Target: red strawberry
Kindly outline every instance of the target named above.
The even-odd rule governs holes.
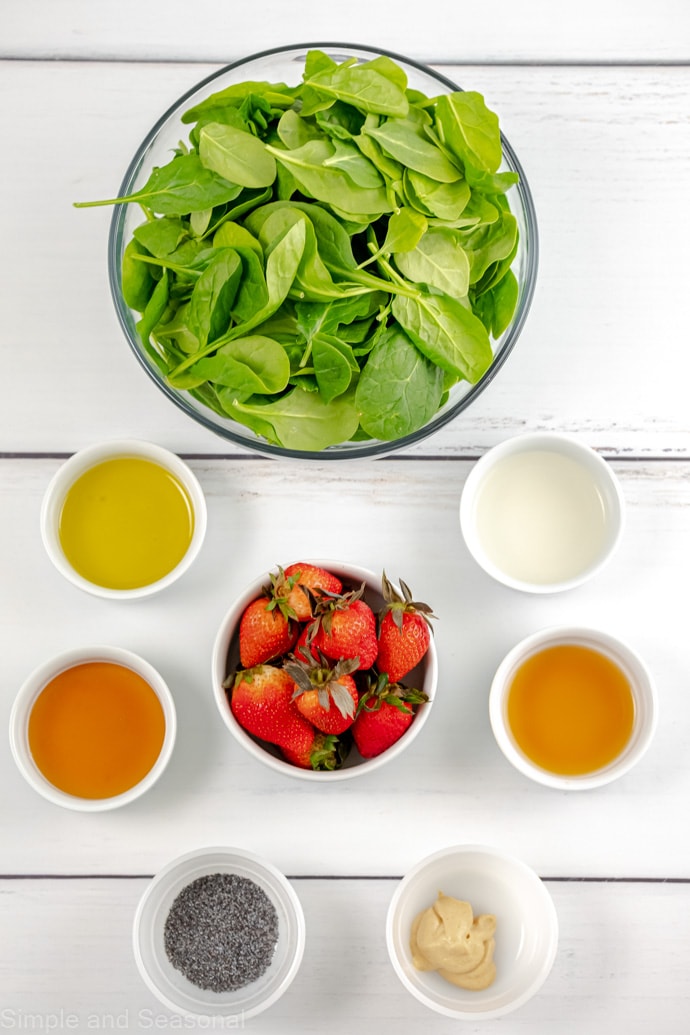
[[[396,683],[411,671],[422,659],[428,651],[431,635],[430,618],[435,617],[427,604],[414,601],[409,587],[400,579],[403,597],[396,591],[383,572],[382,582],[385,605],[379,613],[379,622],[377,668],[388,675],[389,683]]]
[[[283,669],[267,664],[262,664],[246,670],[241,670],[229,677],[225,684],[231,687],[230,704],[232,713],[243,728],[254,735],[272,743],[278,743],[293,722],[299,727],[304,721],[293,705],[294,680]]]
[[[341,743],[336,736],[327,735],[313,727],[310,723],[306,722],[309,731],[301,730],[298,735],[291,737],[290,743],[281,745],[280,749],[284,759],[297,767],[314,770],[332,770],[340,767],[346,754]]]
[[[354,722],[359,696],[355,682],[350,673],[357,669],[357,659],[347,659],[331,664],[326,657],[305,647],[301,655],[308,659],[302,662],[295,660],[286,663],[285,669],[295,681],[293,699],[299,712],[322,732],[335,735],[343,733]]]
[[[356,746],[361,756],[366,759],[378,756],[399,740],[411,725],[415,714],[415,705],[429,699],[424,691],[410,690],[389,683],[385,674],[380,676],[375,686],[362,696],[355,721],[352,727],[352,735]]]
[[[255,736],[279,747],[287,760],[302,767],[320,769],[335,769],[340,761],[337,738],[325,736],[314,728],[297,710],[293,701],[294,681],[284,669],[264,664],[238,673],[226,680],[226,685],[231,685],[230,702],[231,711],[241,726]]]
[[[312,602],[310,594],[317,590],[322,590],[330,593],[339,594],[342,590],[342,582],[330,572],[318,566],[305,562],[290,564],[284,571],[284,576],[291,584],[288,599],[288,603],[300,621],[308,621],[312,616]]]
[[[316,623],[311,640],[312,645],[329,658],[335,660],[359,658],[358,667],[366,670],[374,664],[378,651],[376,632],[376,617],[367,603],[361,599],[364,589],[364,582],[359,590],[334,596],[319,594],[315,611]]]
[[[282,590],[276,588],[276,577],[272,576],[272,585],[265,589],[263,594],[246,607],[241,617],[239,631],[239,647],[241,667],[248,668],[273,660],[290,651],[296,642],[299,631],[299,626]]]
[[[298,661],[307,662],[310,660],[310,644],[314,629],[312,624],[304,624],[293,649],[294,654]]]

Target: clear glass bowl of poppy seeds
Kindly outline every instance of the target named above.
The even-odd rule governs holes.
[[[166,1007],[191,1016],[233,1016],[246,1020],[270,1006],[285,992],[298,971],[304,950],[305,930],[301,904],[289,881],[271,863],[235,848],[209,848],[190,852],[172,861],[155,876],[139,903],[134,922],[134,954],[141,976],[152,991]]]

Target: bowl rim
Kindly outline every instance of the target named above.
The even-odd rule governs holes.
[[[274,771],[300,780],[324,783],[334,783],[370,773],[399,756],[419,733],[428,720],[438,687],[438,652],[432,635],[425,660],[426,682],[431,689],[430,700],[419,705],[413,722],[400,739],[380,755],[340,769],[325,771],[303,769],[270,753],[237,722],[228,705],[227,696],[222,684],[227,675],[226,659],[232,636],[232,626],[238,622],[242,609],[256,597],[261,587],[269,582],[272,569],[248,583],[223,615],[214,639],[211,658],[211,682],[213,695],[222,720],[239,745],[254,758]],[[380,593],[381,578],[369,568],[332,559],[301,557],[300,562],[313,564],[354,581],[364,581]],[[392,584],[397,588],[397,583],[391,579]]]
[[[505,165],[519,174],[519,182],[509,189],[519,197],[527,234],[520,234],[520,245],[525,261],[524,283],[513,320],[501,337],[500,346],[489,369],[476,384],[470,385],[464,395],[453,404],[436,413],[427,424],[408,435],[392,441],[370,439],[357,444],[343,443],[320,450],[293,450],[268,443],[251,433],[236,431],[232,425],[219,425],[202,410],[198,410],[166,383],[146,360],[132,333],[129,308],[122,297],[120,248],[123,238],[127,205],[115,204],[110,223],[107,247],[109,285],[117,317],[126,340],[137,361],[152,381],[176,407],[207,430],[234,444],[264,456],[323,461],[384,457],[394,452],[408,449],[434,434],[457,417],[488,387],[511,354],[521,333],[534,298],[539,262],[539,234],[534,200],[522,164],[502,130],[500,134]],[[318,47],[341,50],[352,56],[366,58],[383,55],[441,84],[450,91],[463,91],[461,87],[446,75],[420,61],[384,47],[330,40],[287,44],[257,51],[226,64],[188,89],[161,114],[139,145],[125,172],[118,191],[118,197],[126,195],[159,131],[191,97],[204,90],[227,73],[272,56],[296,55]]]
[[[589,444],[575,435],[551,430],[532,430],[513,435],[491,447],[475,462],[466,479],[460,496],[459,521],[464,541],[475,562],[493,579],[511,589],[536,595],[545,595],[564,592],[578,587],[595,577],[609,562],[620,545],[627,523],[625,497],[620,482],[608,461]],[[601,555],[580,572],[568,578],[546,583],[532,582],[514,577],[503,571],[486,553],[481,545],[475,524],[474,512],[479,492],[486,476],[496,464],[506,457],[520,453],[541,450],[571,457],[579,461],[596,477],[598,485],[605,487],[609,509],[609,522],[611,526],[606,545]]]
[[[258,854],[239,847],[216,844],[197,847],[170,859],[151,879],[140,897],[134,914],[132,926],[132,948],[138,971],[145,984],[161,1003],[179,1014],[192,1017],[211,1016],[240,1016],[245,1020],[257,1015],[270,1007],[286,992],[300,969],[306,945],[306,922],[301,900],[287,877],[275,864]],[[218,871],[214,869],[213,857],[223,857],[228,866],[245,864],[262,875],[291,917],[295,942],[292,957],[280,984],[275,987],[272,993],[260,1002],[240,1012],[234,1010],[200,1013],[180,1005],[160,987],[147,966],[141,948],[147,907],[155,896],[164,892],[168,884],[176,878],[181,878],[193,864],[209,860],[209,873]]]
[[[16,695],[10,711],[9,736],[11,753],[22,776],[35,791],[51,803],[79,812],[100,812],[112,810],[129,804],[139,798],[159,780],[171,759],[177,735],[177,715],[173,696],[166,682],[156,668],[143,657],[123,647],[100,644],[73,647],[59,652],[36,667],[25,679]],[[138,783],[122,793],[106,798],[82,798],[64,791],[54,785],[46,778],[33,760],[28,741],[28,722],[34,703],[47,684],[58,675],[81,664],[100,661],[112,663],[133,670],[146,681],[159,699],[164,712],[165,730],[163,742],[158,756],[152,767]]]
[[[658,723],[658,697],[654,680],[646,662],[625,640],[601,629],[580,625],[553,625],[538,630],[524,637],[507,652],[496,670],[490,687],[488,704],[490,724],[497,744],[506,759],[521,773],[535,782],[552,789],[567,791],[585,791],[605,786],[628,773],[646,754],[653,740]],[[633,732],[624,750],[605,767],[583,775],[560,775],[541,768],[520,750],[510,732],[505,712],[505,705],[511,677],[519,663],[546,647],[571,644],[589,647],[614,661],[625,673],[630,683],[635,700],[635,716]]]
[[[40,512],[40,534],[45,549],[56,570],[74,586],[94,596],[106,599],[119,600],[139,599],[153,595],[171,586],[191,567],[201,550],[206,534],[208,519],[205,495],[198,479],[187,463],[181,456],[158,444],[138,438],[115,438],[86,445],[73,453],[61,464],[48,483],[43,496]],[[67,559],[61,546],[58,531],[59,516],[69,489],[82,474],[104,462],[125,457],[141,458],[155,463],[175,476],[187,492],[194,514],[194,527],[188,549],[175,567],[156,581],[126,590],[102,586],[87,579],[74,569]]]
[[[479,842],[453,844],[437,850],[417,861],[398,882],[389,903],[386,919],[386,941],[389,957],[397,976],[406,989],[419,1001],[436,1012],[460,1020],[471,1020],[478,1021],[500,1017],[512,1012],[523,1005],[537,993],[549,976],[558,951],[559,931],[558,914],[552,897],[542,878],[525,862],[501,847]],[[431,867],[437,862],[454,857],[466,857],[471,855],[492,859],[507,865],[518,872],[535,889],[542,907],[547,937],[546,952],[539,968],[532,981],[522,992],[509,1002],[483,1010],[465,1010],[461,1007],[449,1008],[433,999],[422,988],[411,981],[403,966],[397,950],[396,937],[397,915],[406,892]]]

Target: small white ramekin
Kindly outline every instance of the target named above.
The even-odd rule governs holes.
[[[161,591],[169,586],[188,570],[200,551],[205,536],[207,523],[207,508],[204,494],[198,480],[186,463],[174,453],[156,444],[134,439],[122,439],[95,444],[81,449],[63,463],[51,480],[44,495],[40,517],[41,536],[48,556],[58,571],[76,587],[99,597],[121,600],[142,598]],[[152,583],[129,589],[115,589],[101,586],[85,578],[75,570],[66,558],[60,542],[59,531],[60,514],[68,491],[75,481],[88,470],[100,463],[123,457],[137,457],[157,464],[170,472],[186,488],[194,513],[194,527],[191,541],[185,555],[175,567],[163,577]]]
[[[641,658],[627,645],[618,639],[602,631],[579,627],[555,627],[539,631],[525,638],[510,650],[498,667],[492,682],[489,697],[489,717],[495,739],[504,756],[519,772],[540,784],[560,790],[587,790],[602,786],[621,777],[637,764],[649,747],[656,729],[658,714],[657,695],[651,675]],[[623,751],[607,765],[593,772],[580,775],[560,775],[541,768],[525,755],[517,744],[511,731],[507,715],[507,701],[511,683],[517,670],[526,659],[544,649],[563,645],[578,645],[598,651],[617,665],[628,679],[634,701],[634,716],[632,733]]]
[[[395,972],[406,989],[421,1003],[438,1013],[456,1020],[480,1021],[505,1015],[523,1005],[538,992],[550,973],[558,947],[558,919],[553,901],[544,883],[525,863],[494,847],[470,844],[451,846],[422,859],[403,878],[396,888],[388,909],[386,931],[388,953]],[[435,971],[419,971],[413,965],[410,937],[413,922],[418,914],[434,904],[439,892],[470,903],[474,914],[493,914],[496,918],[495,948],[496,978],[487,989],[467,990],[450,983]]]
[[[177,723],[174,701],[168,686],[155,668],[143,658],[123,648],[110,646],[77,647],[65,651],[45,662],[33,671],[25,681],[17,694],[11,711],[9,731],[11,752],[20,772],[32,788],[50,802],[75,811],[90,812],[106,811],[126,805],[140,797],[157,782],[170,760],[176,739]],[[141,781],[123,793],[107,798],[88,799],[66,793],[48,781],[36,764],[30,750],[28,733],[29,719],[34,703],[47,684],[61,673],[78,665],[94,662],[107,662],[129,668],[143,678],[157,695],[164,712],[165,732],[162,747],[155,763]]]
[[[513,589],[536,594],[554,593],[574,588],[596,575],[609,560],[617,547],[623,533],[625,518],[625,502],[620,485],[610,465],[592,447],[573,437],[552,432],[529,432],[511,438],[492,448],[477,461],[468,475],[461,495],[459,515],[462,534],[469,551],[481,568],[497,581]],[[603,533],[597,550],[592,549],[582,566],[566,575],[549,580],[542,577],[519,577],[501,566],[486,545],[485,536],[479,522],[480,498],[497,466],[509,458],[528,453],[552,453],[574,463],[583,474],[591,480],[591,490],[598,496],[603,516]],[[549,528],[554,536],[558,537],[558,528]],[[582,536],[586,536],[586,529],[582,528]],[[542,537],[545,545],[548,537]]]
[[[136,963],[143,981],[164,1006],[182,1015],[213,1018],[234,1017],[242,1028],[245,1021],[267,1009],[285,993],[298,973],[303,956],[306,937],[305,920],[300,900],[287,878],[271,863],[241,849],[228,847],[208,847],[189,852],[169,862],[153,879],[142,896],[135,914],[133,929],[133,946]],[[278,918],[278,939],[272,962],[264,974],[250,984],[229,992],[212,992],[198,987],[172,965],[166,954],[164,939],[165,922],[176,897],[194,880],[217,873],[232,874],[250,880],[263,890],[275,908]]]

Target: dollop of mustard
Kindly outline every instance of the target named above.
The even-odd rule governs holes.
[[[436,902],[431,906],[417,915],[412,925],[410,941],[413,964],[420,971],[436,970],[447,981],[464,989],[479,990],[489,987],[495,979],[496,967],[493,958],[495,943],[496,917],[490,914],[484,914],[474,917],[470,903],[439,893]]]

